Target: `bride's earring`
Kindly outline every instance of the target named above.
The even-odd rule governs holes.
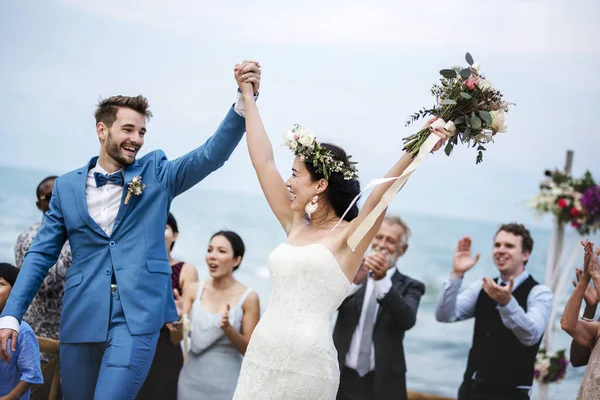
[[[309,220],[311,217],[311,215],[315,213],[318,208],[318,195],[315,195],[310,203],[308,203],[305,207],[305,212],[307,213]]]

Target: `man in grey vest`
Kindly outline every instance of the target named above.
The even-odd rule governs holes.
[[[396,266],[396,262],[407,250],[410,231],[405,222],[398,217],[387,216],[371,245],[372,252],[365,257],[362,265],[350,289],[350,294],[340,307],[337,321],[334,330],[334,342],[337,349],[341,374],[337,400],[399,400],[407,398],[405,373],[406,367],[403,344],[404,333],[415,325],[418,304],[426,289],[423,284],[400,273]]]
[[[529,232],[522,224],[503,224],[495,235],[493,247],[493,260],[500,274],[498,279],[483,277],[459,294],[463,276],[478,262],[480,256],[471,257],[471,238],[465,237],[459,240],[450,277],[443,284],[436,310],[436,319],[441,322],[453,322],[475,317],[473,341],[463,382],[458,393],[458,400],[527,400],[533,381],[535,360],[543,334],[548,324],[552,306],[552,292],[545,286],[538,283],[524,270],[533,248],[533,240]]]

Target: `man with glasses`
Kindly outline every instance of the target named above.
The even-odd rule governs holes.
[[[33,300],[23,318],[32,328],[36,336],[58,340],[64,288],[66,272],[72,261],[69,242],[65,242],[57,262],[50,269],[39,291]],[[41,220],[19,235],[15,247],[15,261],[17,268],[21,268],[25,256],[42,225]],[[37,207],[43,214],[49,210],[49,205],[56,176],[49,176],[41,181],[36,189]],[[31,394],[33,398],[43,398],[42,388],[33,386]],[[41,363],[49,362],[53,356],[41,352]],[[44,398],[49,398],[47,393]]]

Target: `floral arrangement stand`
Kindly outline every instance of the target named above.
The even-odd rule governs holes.
[[[576,240],[569,244],[568,250],[564,252],[565,244],[565,228],[575,232],[577,237],[600,231],[600,186],[594,180],[589,170],[580,178],[574,178],[571,174],[574,154],[572,150],[568,150],[564,170],[545,171],[546,178],[540,183],[540,192],[529,205],[536,210],[538,217],[550,213],[554,219],[553,230],[547,257],[546,272],[546,284],[554,295],[551,315],[536,362],[535,378],[539,383],[539,399],[544,400],[548,399],[548,384],[558,382],[564,378],[568,364],[568,360],[563,349],[552,353],[552,345],[559,305],[569,281],[568,276],[573,273],[573,268],[577,259],[579,247]]]

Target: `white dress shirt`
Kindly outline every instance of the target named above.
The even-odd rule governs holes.
[[[496,305],[503,324],[512,331],[520,342],[527,346],[532,346],[539,341],[546,329],[552,309],[553,297],[549,288],[544,285],[538,284],[531,289],[527,299],[527,312],[520,306],[514,297],[504,306]],[[475,313],[475,307],[482,288],[482,280],[478,280],[459,295],[462,279],[448,278],[442,285],[441,294],[436,307],[436,319],[441,322],[452,322],[464,320],[473,317]],[[529,276],[529,272],[525,271],[514,279],[513,293]]]
[[[108,174],[97,162],[96,166],[89,170],[86,181],[86,200],[89,214],[92,218],[109,237],[111,235],[119,208],[121,203],[124,187],[108,181],[103,187],[97,188],[93,172],[98,172],[104,174]],[[19,333],[19,322],[14,316],[5,316],[0,318],[0,329],[9,328]],[[235,112],[242,117],[245,117],[245,107],[242,94],[238,91],[236,102],[233,107]],[[123,169],[113,173],[124,173]]]
[[[97,163],[94,167],[89,170],[86,181],[86,200],[89,214],[92,218],[109,237],[111,235],[119,208],[121,205],[124,186],[117,185],[109,181],[102,187],[97,187],[94,175],[95,172],[105,175],[124,174],[123,168],[111,174],[107,172]]]
[[[362,311],[366,309],[371,294],[374,290],[378,300],[381,299],[388,293],[392,286],[392,282],[391,278],[398,268],[392,266],[387,272],[385,277],[378,281],[370,277],[368,278],[362,307],[358,325],[353,335],[348,352],[345,359],[345,364],[348,368],[357,369],[360,346],[366,313]],[[352,283],[349,289],[348,297],[353,295],[363,286]],[[375,368],[375,355],[374,346],[372,343],[371,352],[370,369],[372,372]],[[377,304],[375,310],[375,318],[379,309],[379,304]]]

